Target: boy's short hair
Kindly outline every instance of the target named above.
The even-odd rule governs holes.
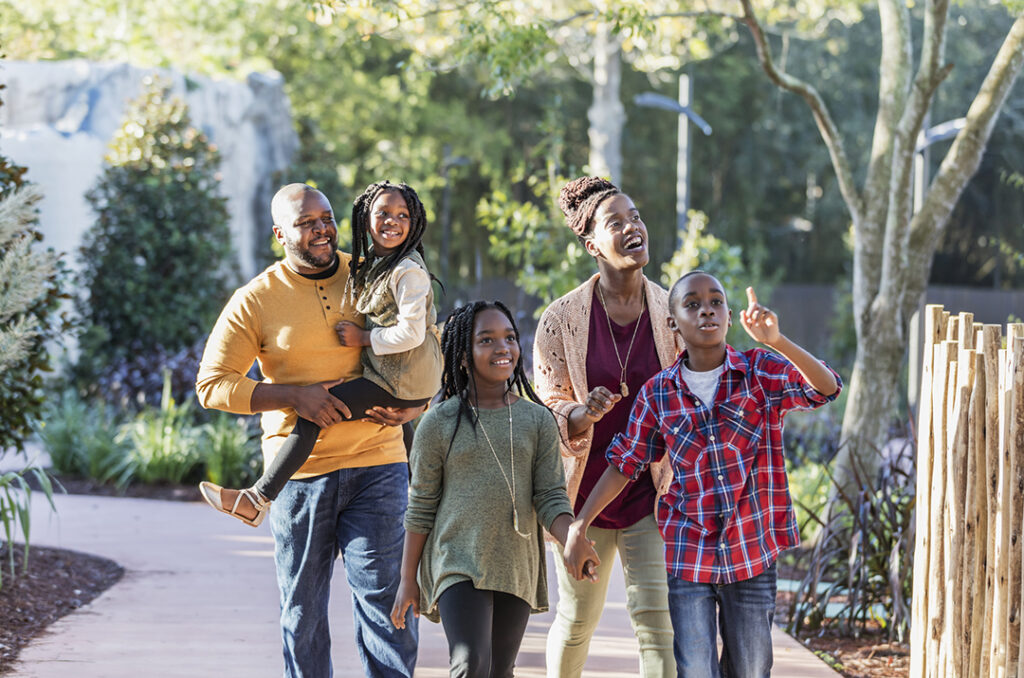
[[[712,273],[701,269],[694,269],[680,276],[671,286],[669,294],[669,308],[671,309],[675,305],[678,296],[681,292],[679,290],[682,282],[688,278],[700,274],[707,275],[718,280]]]

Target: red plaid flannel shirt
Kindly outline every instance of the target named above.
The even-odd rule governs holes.
[[[691,393],[680,373],[684,352],[675,363],[648,380],[636,398],[627,429],[614,438],[606,453],[608,462],[629,478],[636,478],[643,469],[668,451],[673,472],[672,484],[658,503],[657,520],[666,545],[666,563],[669,574],[690,582],[726,584],[755,577],[770,567],[780,552],[799,544],[799,535],[788,487],[782,439],[783,416],[792,409],[813,409],[834,399],[839,391],[827,397],[814,390],[790,362],[778,354],[758,347],[742,353],[727,345],[726,363],[710,410]]]

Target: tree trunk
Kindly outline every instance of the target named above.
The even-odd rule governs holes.
[[[902,317],[890,315],[883,321],[869,323],[858,333],[857,356],[850,380],[846,387],[848,393],[841,435],[842,444],[833,465],[837,482],[843,487],[849,487],[854,479],[855,468],[873,474],[878,466],[879,452],[889,436],[889,427],[892,415],[896,408],[901,363],[904,355],[907,321]]]
[[[601,22],[597,28],[593,45],[594,54],[593,67],[593,101],[588,111],[590,148],[589,155],[589,169],[592,174],[608,177],[615,185],[620,182],[622,175],[621,139],[625,121],[625,111],[620,99],[621,73],[621,51],[620,40],[607,23]]]

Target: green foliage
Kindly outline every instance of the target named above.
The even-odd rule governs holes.
[[[66,390],[61,395],[50,398],[44,418],[38,425],[38,436],[50,458],[53,471],[58,474],[86,478],[102,484],[110,484],[119,489],[125,488],[135,474],[134,461],[124,443],[117,438],[118,422],[108,405],[102,402],[87,403],[74,390]]]
[[[65,269],[60,258],[52,249],[42,250],[37,246],[42,237],[34,227],[36,220],[35,205],[42,196],[41,190],[23,180],[26,168],[15,165],[0,154],[0,457],[9,450],[24,451],[24,441],[31,435],[33,421],[39,416],[43,402],[43,374],[52,369],[45,341],[56,337],[70,326],[57,312],[64,295],[61,288]]]
[[[819,526],[815,520],[818,516],[823,514],[828,503],[831,484],[824,466],[813,462],[809,462],[793,468],[788,472],[789,490],[794,502],[794,508],[801,538],[805,542],[812,540],[818,532]]]
[[[71,389],[50,397],[43,421],[38,426],[38,436],[50,458],[52,471],[57,474],[84,478],[122,490],[132,482],[153,483],[180,483],[204,477],[221,485],[239,487],[251,485],[260,473],[262,462],[258,432],[252,426],[256,419],[218,413],[208,423],[198,423],[195,409],[190,401],[178,405],[172,396],[169,370],[165,368],[164,389],[159,407],[144,407],[127,422],[122,423],[117,411],[101,400],[92,398],[88,401]]]
[[[224,198],[218,195],[220,154],[201,132],[191,126],[184,101],[172,96],[168,84],[152,77],[139,98],[129,104],[125,121],[112,140],[105,170],[95,187],[86,195],[98,218],[86,234],[81,250],[83,295],[79,305],[87,327],[81,340],[82,358],[77,368],[84,383],[89,383],[117,358],[142,355],[159,347],[172,351],[192,345],[211,327],[228,293],[228,272],[232,250]]]
[[[828,322],[829,335],[828,350],[829,361],[832,366],[843,374],[851,374],[856,357],[857,341],[853,310],[852,278],[846,277],[839,280],[835,288],[833,311]]]
[[[515,273],[515,283],[528,293],[540,298],[544,304],[538,310],[538,314],[552,301],[576,287],[593,273],[593,261],[571,230],[565,226],[563,217],[556,206],[558,192],[567,179],[558,176],[545,181],[531,176],[524,181],[530,190],[530,197],[526,202],[513,199],[500,189],[479,202],[477,208],[477,222],[488,230],[491,255],[510,264]]]
[[[746,306],[745,287],[752,286],[757,293],[759,301],[767,305],[773,288],[779,277],[778,273],[770,275],[763,271],[759,256],[748,256],[746,261],[743,248],[738,245],[730,245],[707,232],[708,218],[702,213],[691,209],[686,237],[682,245],[662,268],[662,284],[668,288],[680,277],[690,271],[699,269],[712,274],[721,281],[725,289],[734,321],[727,335],[728,343],[739,350],[744,350],[756,344],[746,333],[739,322],[738,312]]]
[[[259,477],[262,465],[262,455],[260,450],[258,432],[251,429],[247,419],[220,411],[202,430],[202,445],[206,479],[216,484],[226,487],[248,487]]]
[[[9,546],[6,550],[8,555],[8,570],[12,578],[16,575],[16,565],[14,551],[10,546],[19,531],[24,542],[22,569],[27,572],[29,561],[31,517],[31,501],[32,487],[28,478],[32,478],[44,494],[52,510],[56,510],[53,501],[53,486],[49,477],[44,470],[27,466],[24,470],[0,474],[0,522],[3,526],[4,542]],[[0,565],[0,589],[3,581],[3,567]]]
[[[841,487],[825,466],[818,467],[827,474],[834,500],[819,507],[803,504],[801,508],[820,528],[814,547],[798,561],[797,567],[806,572],[796,591],[789,609],[787,631],[797,636],[817,632],[823,625],[838,625],[844,634],[857,636],[876,623],[890,641],[905,642],[909,627],[912,578],[905,575],[913,570],[914,531],[915,523],[914,443],[909,439],[901,446],[896,446],[885,455],[878,476],[872,477],[858,459],[852,463],[856,483],[852,490]]]
[[[192,400],[179,404],[175,402],[171,394],[170,376],[165,371],[165,383],[163,395],[159,408],[147,408],[138,413],[133,421],[126,424],[120,430],[117,440],[131,442],[131,454],[135,468],[134,477],[144,483],[151,484],[164,482],[178,484],[191,480],[198,474],[201,461],[199,451],[199,429],[193,425],[194,410]]]

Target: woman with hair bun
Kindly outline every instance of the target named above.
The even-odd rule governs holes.
[[[562,440],[561,451],[569,498],[578,513],[608,464],[604,453],[615,434],[625,430],[636,393],[651,376],[673,363],[679,350],[668,324],[668,292],[645,277],[642,269],[649,261],[647,230],[633,201],[612,183],[599,177],[585,176],[567,183],[560,192],[559,205],[569,226],[597,264],[598,273],[572,291],[553,302],[542,315],[534,344],[534,375],[537,393],[557,415]],[[601,560],[586,573],[591,581],[576,581],[568,572],[560,554],[555,559],[559,591],[556,616],[547,639],[547,676],[561,678],[576,678],[581,675],[590,641],[602,614],[615,552],[620,554],[626,581],[627,607],[640,647],[640,674],[646,678],[676,675],[663,543],[654,515],[657,498],[666,491],[672,476],[665,457],[632,484],[597,517],[587,534]]]

